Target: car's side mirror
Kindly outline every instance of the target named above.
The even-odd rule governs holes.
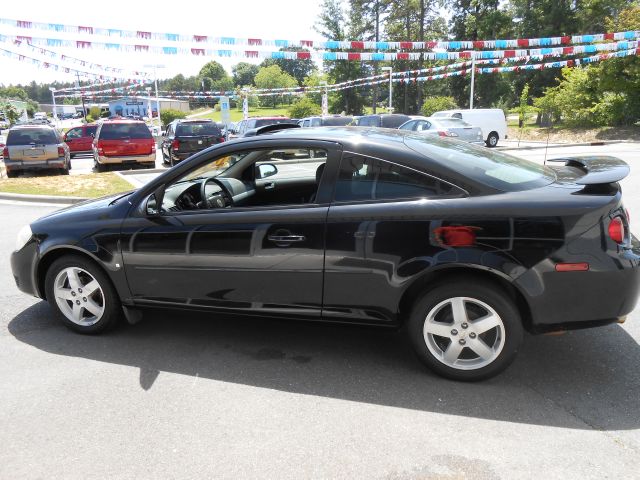
[[[256,167],[256,179],[262,179],[276,175],[279,172],[276,166],[272,164],[261,164]]]
[[[145,211],[147,215],[154,216],[159,216],[162,212],[162,206],[165,190],[163,185],[161,185],[149,196],[145,202]]]
[[[88,134],[91,136],[89,137],[95,138],[95,134],[93,133]]]

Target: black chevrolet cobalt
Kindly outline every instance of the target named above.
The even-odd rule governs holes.
[[[465,143],[393,130],[328,127],[316,129],[290,129],[224,143],[202,151],[133,193],[88,202],[45,216],[21,230],[11,261],[16,283],[23,292],[46,299],[69,328],[81,333],[98,333],[114,326],[122,316],[134,324],[145,307],[208,311],[213,315],[229,313],[404,328],[419,359],[440,375],[459,380],[479,380],[499,373],[514,359],[526,332],[538,333],[599,326],[623,320],[634,308],[638,295],[640,248],[631,233],[618,182],[630,172],[626,163],[611,157],[573,157],[546,167]]]

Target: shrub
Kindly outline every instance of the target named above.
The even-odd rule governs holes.
[[[185,112],[173,109],[163,109],[160,114],[162,125],[166,126],[174,120],[177,119],[182,119],[186,117],[186,113]]]
[[[453,97],[439,96],[434,96],[432,97],[427,97],[423,104],[422,111],[425,116],[429,116],[437,111],[448,110],[453,109],[458,107]]]
[[[321,113],[321,109],[320,105],[316,104],[313,100],[305,95],[300,98],[289,108],[288,113],[291,118],[301,118],[315,115],[319,115]]]

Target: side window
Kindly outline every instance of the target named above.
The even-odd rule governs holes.
[[[67,133],[67,137],[68,139],[72,139],[81,138],[82,136],[82,128],[80,127],[81,128],[76,128],[70,129]]]
[[[464,193],[455,187],[434,177],[387,161],[356,155],[344,156],[341,162],[339,176],[336,186],[335,201],[357,201],[407,199],[414,199],[438,196],[456,196]]]
[[[462,114],[460,113],[455,113],[451,116],[454,118],[462,119]]]
[[[310,127],[310,120],[307,119],[306,121],[305,119],[302,126],[305,128]]]
[[[97,128],[96,126],[87,126],[85,129],[85,136],[91,136],[91,135],[95,136]]]
[[[311,121],[311,126],[316,127],[322,126],[322,123],[320,118],[313,118]]]
[[[418,122],[416,130],[418,131],[422,131],[429,130],[431,126],[431,123],[427,121],[421,121],[419,122]]]
[[[399,129],[404,130],[415,131],[418,124],[418,122],[416,121],[410,121],[412,122],[408,122],[400,126]]]

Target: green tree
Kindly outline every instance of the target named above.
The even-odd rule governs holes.
[[[221,64],[215,61],[210,61],[203,66],[200,71],[198,77],[204,85],[205,90],[210,91],[227,91],[233,89],[233,81]]]
[[[172,122],[173,120],[177,119],[181,119],[186,117],[186,113],[182,111],[173,109],[162,109],[160,114],[161,118],[162,125],[165,126]]]
[[[295,79],[298,85],[302,85],[305,78],[311,74],[317,67],[311,59],[265,59],[260,66],[265,67],[276,65],[280,67],[282,71],[288,74]],[[308,49],[297,47],[281,48],[280,51],[299,52],[308,52]]]
[[[271,89],[293,87],[297,86],[296,80],[288,74],[282,71],[280,67],[276,65],[272,65],[267,67],[261,67],[255,77],[255,84],[258,89]],[[270,97],[272,100],[272,104],[274,108],[277,104],[278,98],[282,98],[282,94],[278,93]]]
[[[319,115],[321,112],[321,108],[319,104],[315,103],[312,99],[305,95],[301,97],[289,108],[288,113],[291,118],[302,118],[310,116]]]
[[[1,105],[1,109],[7,121],[12,125],[16,123],[20,119],[20,115],[16,108],[9,103],[5,103]]]
[[[453,97],[447,96],[434,96],[432,97],[427,97],[424,101],[422,108],[422,112],[424,116],[429,116],[438,111],[454,109],[458,107]]]
[[[357,30],[357,22],[353,22],[353,17],[347,17],[340,0],[323,0],[320,15],[315,27],[316,31],[326,38],[337,40],[346,40],[352,38],[352,32]],[[361,115],[364,110],[364,105],[369,101],[359,88],[351,88],[334,92],[329,95],[329,107],[332,112],[344,112],[351,115]],[[337,83],[366,76],[370,71],[366,66],[359,62],[349,61],[324,61],[323,65],[330,83]]]
[[[255,77],[259,70],[259,66],[245,62],[240,62],[232,67],[232,71],[233,81],[234,85],[238,87],[245,86],[249,86],[253,85]]]

